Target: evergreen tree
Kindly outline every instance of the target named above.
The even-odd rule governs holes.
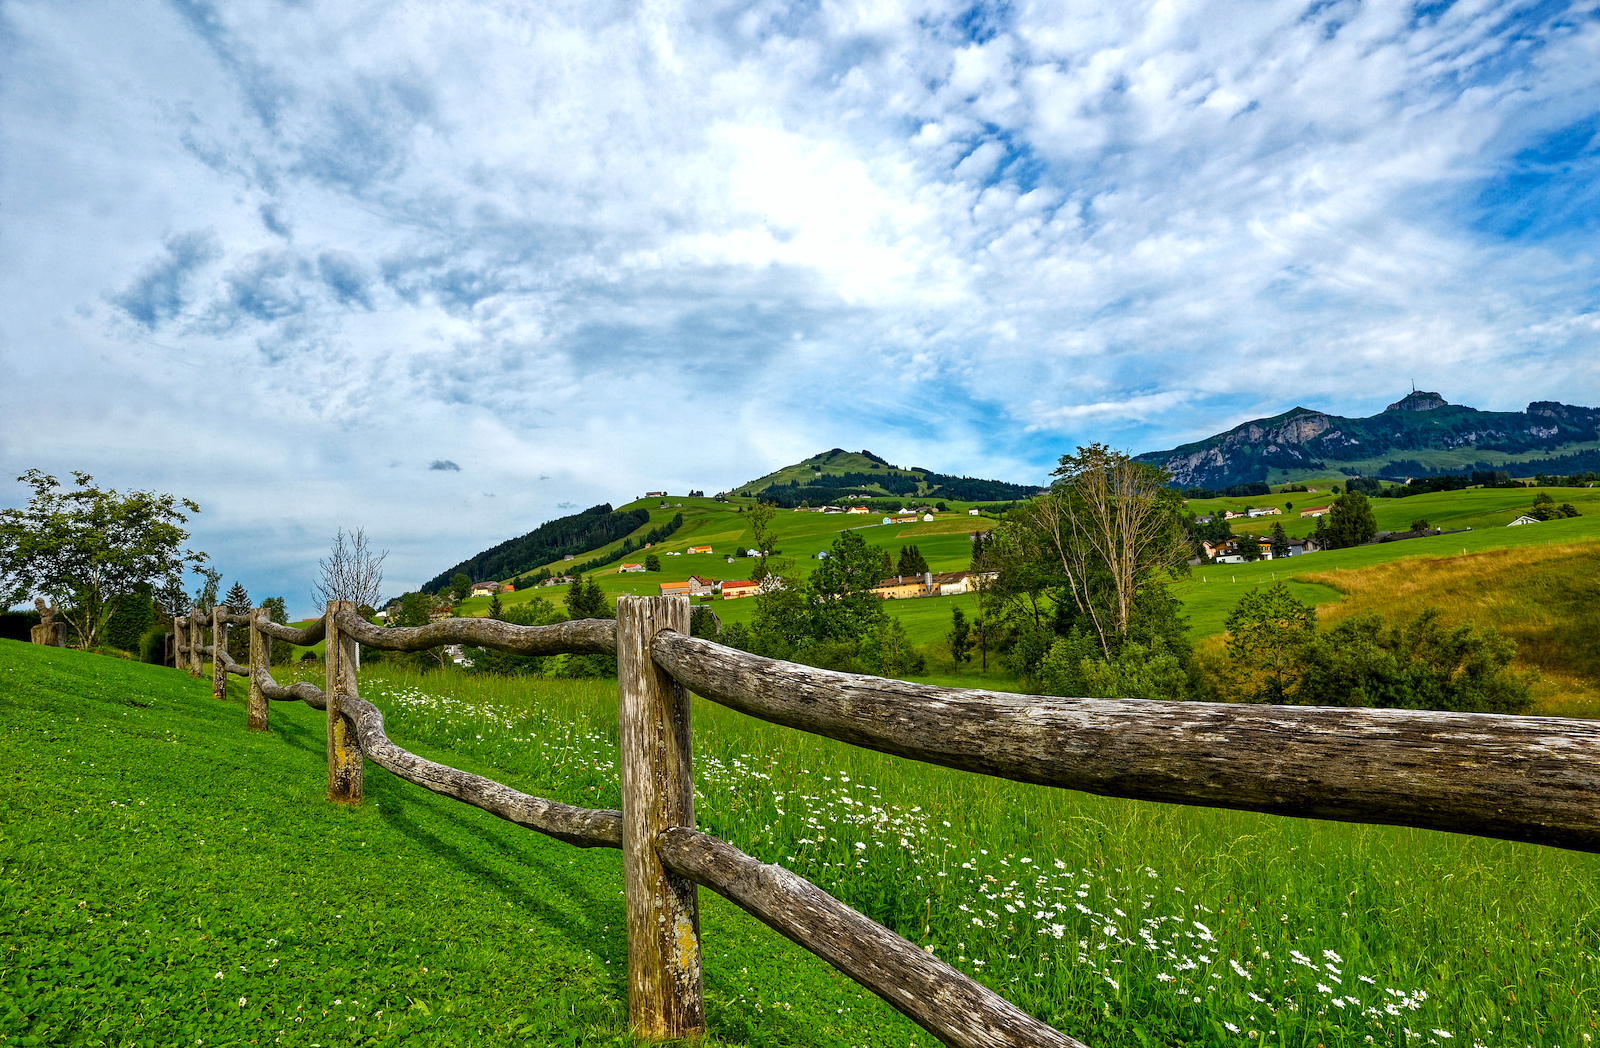
[[[953,608],[952,613],[952,627],[947,637],[953,660],[958,669],[971,658],[970,651],[970,628],[960,608]]]
[[[488,616],[492,619],[500,620],[504,618],[503,611],[503,606],[497,590],[491,597],[491,603],[488,610]]]
[[[236,662],[245,663],[249,658],[249,634],[248,627],[233,626],[228,632],[227,651]],[[242,583],[236,581],[229,589],[223,599],[223,603],[228,606],[230,613],[247,613],[252,607],[249,595]]]
[[[1272,555],[1275,560],[1290,556],[1290,549],[1287,536],[1281,522],[1274,522],[1271,532],[1271,545]]]
[[[902,547],[898,563],[897,574],[901,576],[917,576],[925,574],[930,570],[926,561],[916,545]]]
[[[275,665],[289,664],[292,657],[293,647],[289,642],[269,637],[269,663]],[[264,599],[261,606],[268,612],[269,621],[283,625],[288,623],[285,601],[280,596]]]

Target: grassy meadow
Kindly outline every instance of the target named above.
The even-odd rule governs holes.
[[[241,693],[215,702],[204,679],[88,654],[0,642],[0,745],[8,788],[0,796],[0,889],[12,921],[0,960],[0,1044],[627,1044],[619,854],[571,848],[408,785],[369,764],[366,804],[350,811],[323,801],[322,715],[294,704],[274,704],[270,734],[245,733]],[[764,724],[698,700],[694,711],[698,824],[760,858],[792,868],[1090,1045],[1583,1045],[1600,1032],[1600,857],[1467,837],[1112,800],[931,768]],[[617,806],[614,684],[405,673],[373,666],[360,681],[397,742],[429,757],[574,804]],[[929,1045],[930,1038],[877,1000],[708,892],[701,892],[710,1045]]]

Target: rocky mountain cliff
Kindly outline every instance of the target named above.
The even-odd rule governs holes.
[[[1490,412],[1448,403],[1439,393],[1414,391],[1371,418],[1348,418],[1299,407],[1273,417],[1251,421],[1209,438],[1172,449],[1139,455],[1138,460],[1166,467],[1178,485],[1216,488],[1253,481],[1279,482],[1335,472],[1391,477],[1457,471],[1465,467],[1500,468],[1514,455],[1523,473],[1539,465],[1528,453],[1556,454],[1571,444],[1600,440],[1600,409],[1536,400],[1523,412]],[[1451,452],[1450,462],[1427,462],[1441,458],[1436,452]]]

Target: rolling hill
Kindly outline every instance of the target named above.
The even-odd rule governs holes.
[[[1372,418],[1348,418],[1299,407],[1275,416],[1250,421],[1200,441],[1137,456],[1138,460],[1166,467],[1178,485],[1218,488],[1249,482],[1283,483],[1333,474],[1402,478],[1507,468],[1518,477],[1543,472],[1567,474],[1600,467],[1600,409],[1536,400],[1523,412],[1490,412],[1446,402],[1438,393],[1413,391]]]
[[[849,495],[927,498],[968,502],[1009,501],[1029,498],[1043,490],[1040,486],[943,474],[918,466],[903,469],[868,451],[852,452],[837,447],[738,486],[733,492],[743,497],[757,497],[790,509],[803,503],[815,505],[838,501]]]

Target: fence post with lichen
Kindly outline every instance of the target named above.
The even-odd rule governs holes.
[[[668,630],[689,633],[689,605],[683,597],[620,597],[617,602],[617,640],[624,883],[628,932],[629,1022],[636,1034],[647,1039],[694,1037],[704,1030],[697,890],[694,881],[665,869],[656,851],[656,836],[667,827],[694,827],[689,691],[654,663],[650,646],[657,633]]]
[[[363,798],[363,757],[353,726],[340,711],[341,698],[358,696],[356,676],[358,643],[355,637],[338,628],[335,614],[342,609],[356,610],[356,603],[349,601],[328,601],[326,605],[325,664],[326,726],[328,785],[328,801],[357,805]]]

